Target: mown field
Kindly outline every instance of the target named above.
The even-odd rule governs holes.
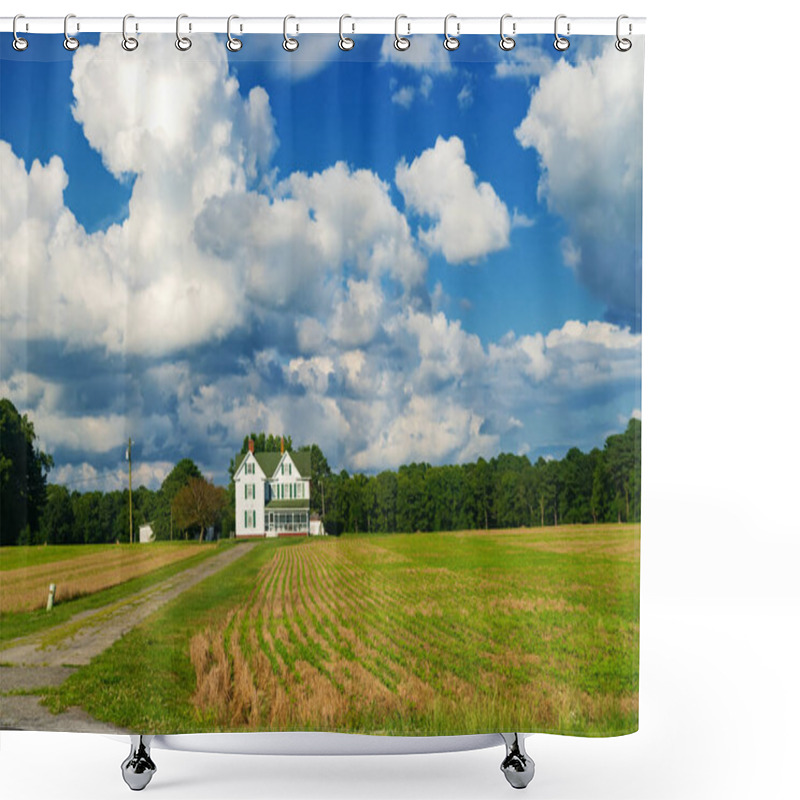
[[[203,544],[178,542],[125,545],[23,547],[3,548],[0,557],[3,566],[0,572],[0,614],[32,610],[46,606],[49,585],[55,582],[57,602],[63,602],[100,591],[126,582],[169,565],[192,558],[202,550]]]
[[[87,594],[85,584],[68,599],[57,580],[56,604],[51,612],[44,611],[50,578],[43,575],[38,576],[35,583],[19,593],[33,599],[33,607],[28,610],[7,611],[0,613],[0,651],[15,639],[47,630],[61,630],[75,615],[116,602],[198,564],[233,543],[224,541],[212,545],[187,542],[167,545],[168,549],[184,548],[185,558],[162,560],[157,552],[165,545],[157,543],[142,545],[108,545],[28,547],[0,548],[0,561],[5,565],[14,561],[33,567],[48,563],[57,568],[73,559],[81,559],[120,548],[127,549],[147,548],[152,560],[139,564],[134,573],[118,571],[107,575],[101,583],[107,586]],[[0,570],[0,593],[10,595],[8,578],[24,567]],[[52,554],[41,551],[54,551],[49,562],[44,557]],[[115,563],[116,555],[108,563]]]
[[[317,730],[412,735],[439,735],[511,730],[607,735],[628,733],[638,728],[638,661],[639,525],[603,525],[506,531],[352,536],[295,541],[266,541],[236,563],[169,604],[52,692],[48,702],[53,710],[79,704],[95,717],[141,733],[234,730]]]

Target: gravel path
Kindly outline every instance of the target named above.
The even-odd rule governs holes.
[[[106,606],[77,614],[58,628],[43,631],[31,636],[11,641],[0,652],[0,680],[0,728],[12,729],[115,733],[125,732],[103,723],[97,722],[78,708],[55,716],[39,703],[41,697],[35,695],[1,696],[15,690],[26,690],[58,686],[79,667],[85,665],[162,606],[182,593],[250,552],[255,545],[248,543],[235,546],[155,585]]]

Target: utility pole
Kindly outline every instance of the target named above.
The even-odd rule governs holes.
[[[126,455],[129,467],[129,521],[130,543],[133,544],[133,528],[132,505],[132,439],[129,437]]]

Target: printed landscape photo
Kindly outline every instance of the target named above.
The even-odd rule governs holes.
[[[9,48],[0,55],[0,665],[0,728],[153,733],[310,730],[395,735],[461,734],[513,730],[600,736],[626,734],[638,728],[639,556],[641,510],[641,52],[617,53],[613,37],[598,37],[559,54],[548,37],[531,37],[508,54],[480,37],[450,54],[436,37],[417,36],[407,54],[377,36],[341,53],[334,38],[307,36],[291,57],[271,35],[249,39],[238,54],[211,36],[178,53],[172,36],[151,35],[134,54],[121,49],[118,35],[84,36],[74,54],[63,50],[63,37],[38,37],[36,62]],[[45,101],[25,88],[32,75],[63,88]]]

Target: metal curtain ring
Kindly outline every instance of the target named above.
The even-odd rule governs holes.
[[[68,23],[71,18],[75,18],[76,14],[66,14],[64,21],[64,38],[63,47],[69,51],[74,51],[79,47],[79,43],[78,39],[69,35],[68,30]],[[79,30],[79,25],[77,25],[76,30]]]
[[[227,28],[227,34],[228,40],[226,44],[227,49],[232,52],[237,52],[242,48],[243,44],[242,40],[232,36],[231,29],[231,21],[240,18],[236,15],[232,15],[228,17]]]
[[[454,51],[460,46],[460,42],[458,38],[450,36],[448,32],[448,23],[450,19],[455,18],[457,19],[457,15],[453,14],[449,14],[445,17],[444,24],[444,35],[443,46],[449,51]],[[457,35],[460,30],[460,23],[457,23]]]
[[[190,37],[182,36],[180,32],[180,25],[181,19],[188,18],[188,14],[179,14],[176,19],[176,38],[175,45],[177,49],[184,52],[190,49],[192,45]],[[191,24],[189,29],[191,32]]]
[[[288,20],[297,18],[292,15],[287,15],[284,19],[283,31],[284,39],[282,46],[288,52],[293,52],[299,48],[299,40],[288,35]]]
[[[338,45],[341,50],[346,51],[353,49],[355,43],[353,39],[344,36],[343,31],[343,24],[345,19],[352,19],[351,15],[345,14],[340,17],[339,24],[339,37],[340,37]]]
[[[630,50],[632,46],[631,40],[627,38],[621,38],[620,33],[620,24],[622,19],[628,19],[628,15],[621,15],[617,18],[616,27],[616,39],[615,46],[618,51],[622,52],[626,52]],[[631,33],[632,29],[631,25],[629,23],[629,34]]]
[[[29,43],[27,39],[18,36],[17,31],[17,23],[19,19],[25,19],[24,15],[19,14],[15,16],[14,15],[12,27],[13,37],[12,45],[15,50],[20,52],[26,50]]]
[[[407,19],[407,15],[398,15],[395,19],[395,33],[394,46],[397,51],[404,51],[409,48],[411,43],[409,38],[399,36],[399,23],[400,19]],[[410,24],[407,24],[409,34],[410,32]]]
[[[500,38],[499,45],[502,50],[509,51],[514,48],[516,43],[513,37],[505,35],[504,30],[504,23],[506,19],[512,18],[512,14],[504,14],[500,20]],[[512,31],[515,32],[515,23],[512,27]]]
[[[129,52],[136,50],[139,44],[138,40],[136,37],[128,35],[127,30],[127,20],[135,18],[133,14],[128,14],[123,17],[122,28],[122,40],[121,44],[122,48]]]
[[[554,44],[554,48],[559,51],[562,52],[568,49],[570,45],[569,40],[560,36],[558,30],[559,20],[568,18],[564,14],[560,14],[555,17],[554,30],[555,37]],[[570,30],[570,24],[568,21],[567,26],[567,33],[569,36]]]

